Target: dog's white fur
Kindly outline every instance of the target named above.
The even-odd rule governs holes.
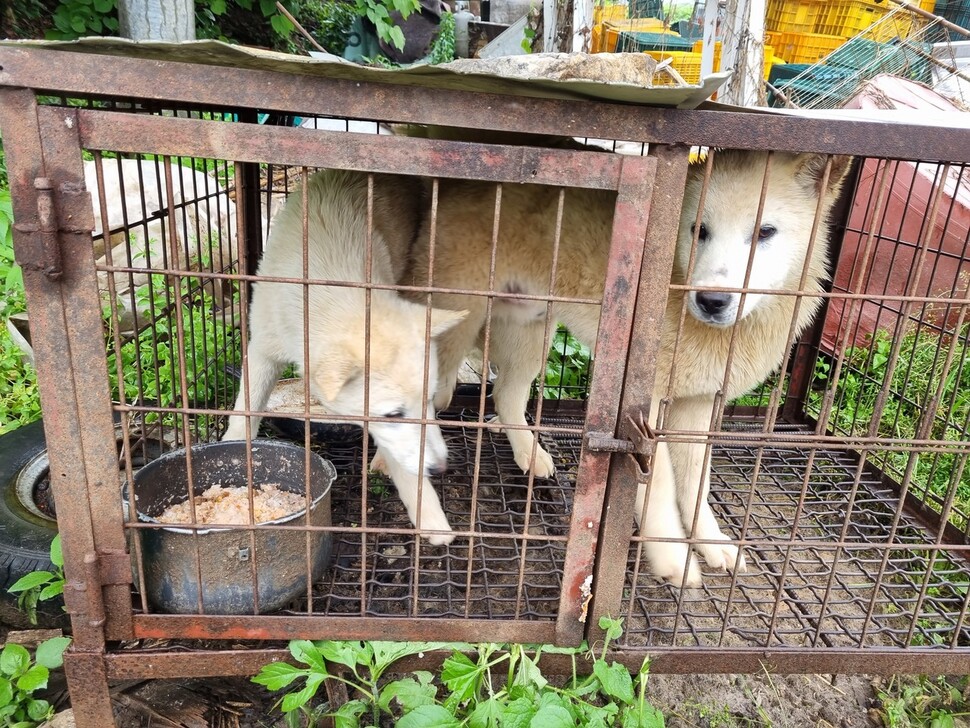
[[[702,218],[704,229],[694,255],[690,285],[819,292],[826,274],[828,215],[848,166],[846,158],[834,158],[826,189],[821,190],[825,157],[776,153],[770,157],[769,184],[749,281],[746,272],[768,155],[764,153],[716,151]],[[681,324],[684,291],[670,292],[664,320],[653,403],[666,396],[670,402],[664,425],[668,430],[709,431],[717,391],[731,399],[763,381],[783,360],[793,321],[796,335],[807,326],[821,303],[817,297],[802,297],[795,313],[796,296],[749,294],[714,294],[692,290],[688,295],[686,320]],[[709,469],[705,444],[662,443],[656,454],[648,504],[644,485],[637,494],[637,519],[643,536],[685,540],[687,532],[708,542],[694,546],[712,569],[745,569],[744,557],[720,530],[708,503]],[[493,290],[547,296],[559,190],[529,185],[503,186]],[[435,239],[434,284],[441,287],[488,290],[496,187],[478,182],[451,182],[440,185]],[[495,409],[504,425],[522,425],[530,387],[545,361],[546,303],[496,298],[492,310],[489,358],[498,371],[493,390]],[[569,189],[566,196],[554,292],[557,296],[602,298],[616,196],[606,192]],[[471,313],[438,340],[440,382],[434,403],[441,408],[450,400],[460,362],[479,337],[486,318],[486,297],[435,293],[434,305]],[[679,585],[694,586],[701,582],[699,567],[685,542],[647,541],[646,549],[654,574]],[[692,231],[701,195],[703,165],[694,165],[689,173],[672,281],[684,283],[694,245]],[[551,317],[588,346],[595,345],[599,316],[599,306],[553,303]],[[518,466],[546,478],[554,473],[553,461],[527,429],[506,429]],[[406,283],[427,284],[430,223],[424,222]],[[823,218],[809,257],[811,230],[818,207]],[[725,382],[727,358],[733,336],[735,340],[733,365]],[[656,423],[656,405],[650,417]]]
[[[249,325],[251,336],[247,349],[249,410],[262,411],[284,365],[292,363],[308,377],[311,393],[330,414],[420,419],[435,419],[431,402],[438,365],[434,339],[462,320],[464,313],[446,310],[428,310],[390,290],[372,289],[370,296],[370,319],[367,331],[367,291],[361,287],[309,285],[308,299],[309,354],[304,353],[304,285],[261,280],[253,285]],[[306,186],[308,270],[305,276],[303,257],[303,194],[297,189],[275,219],[257,274],[264,276],[352,282],[367,282],[368,181],[366,174],[326,171],[311,176]],[[427,475],[444,472],[448,453],[439,428],[434,424],[400,423],[383,419],[368,424],[385,471],[391,475],[414,525],[439,532],[427,537],[435,545],[450,543],[454,536]],[[370,281],[393,286],[400,277],[417,222],[417,204],[406,181],[375,177]],[[223,440],[246,439],[246,416],[232,415]],[[244,412],[248,400],[245,376],[234,409]],[[251,418],[250,433],[255,436],[260,420]],[[426,359],[429,367],[428,382],[424,375]],[[365,364],[368,387],[365,406]]]

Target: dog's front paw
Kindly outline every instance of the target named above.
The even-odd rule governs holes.
[[[244,417],[233,416],[229,418],[229,422],[226,430],[221,439],[223,441],[234,441],[246,439],[246,425]]]
[[[444,532],[442,533],[429,534],[425,536],[430,544],[436,546],[442,546],[450,544],[454,540],[455,535],[452,531],[451,527],[443,513],[439,511],[438,513],[423,514],[422,519],[421,528],[431,530]]]
[[[735,545],[727,543],[707,543],[694,546],[704,559],[707,565],[713,570],[732,573],[736,571],[742,573],[747,571],[746,562],[743,552]],[[721,533],[720,537],[727,539]]]
[[[695,588],[702,585],[702,575],[696,559],[690,552],[687,544],[671,543],[654,543],[647,545],[646,552],[652,568],[652,572],[656,577],[669,582],[675,587],[684,588]]]
[[[378,449],[373,458],[369,466],[369,470],[373,472],[385,475],[390,476],[386,460],[382,450]]]
[[[550,478],[554,476],[555,472],[555,466],[552,457],[540,446],[536,446],[534,461],[531,457],[531,447],[528,451],[516,453],[515,457],[516,463],[525,474],[531,470],[536,477],[541,478]]]

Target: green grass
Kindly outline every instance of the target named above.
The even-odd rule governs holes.
[[[970,410],[970,368],[965,360],[968,355],[968,325],[956,335],[943,336],[924,326],[911,328],[902,337],[896,361],[892,361],[892,338],[887,332],[877,331],[866,346],[847,348],[835,387],[827,427],[834,433],[849,436],[875,436],[892,439],[932,439],[942,444],[966,442]],[[949,493],[956,496],[950,519],[960,528],[965,527],[970,509],[970,469],[965,468],[966,455],[956,452],[930,452],[924,446],[916,450],[896,449],[871,451],[868,456],[869,461],[899,483],[908,484],[910,492],[940,512]],[[820,418],[835,373],[833,362],[821,358],[816,365],[815,386],[810,393],[807,408],[809,415]]]

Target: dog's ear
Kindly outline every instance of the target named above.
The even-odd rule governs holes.
[[[456,325],[466,317],[470,313],[466,310],[458,311],[434,308],[431,313],[431,336],[434,338],[444,333]]]
[[[314,380],[326,402],[331,402],[336,399],[340,392],[350,379],[354,377],[362,368],[348,356],[332,355],[323,358],[318,364],[314,374]]]
[[[798,154],[795,161],[795,177],[808,188],[820,195],[823,191],[821,187],[829,155],[812,153]],[[852,157],[843,155],[832,155],[830,171],[824,192],[828,195],[835,195],[839,190],[843,181],[851,166]]]

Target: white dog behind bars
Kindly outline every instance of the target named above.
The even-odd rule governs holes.
[[[308,321],[304,329],[304,284],[262,281],[253,284],[247,353],[249,410],[262,411],[281,371],[288,364],[295,364],[301,376],[307,375],[312,396],[331,414],[358,416],[365,415],[365,378],[368,383],[368,415],[385,419],[369,423],[385,471],[392,477],[412,522],[422,528],[442,532],[428,537],[432,545],[448,544],[452,539],[451,529],[427,475],[445,472],[448,452],[438,426],[392,422],[395,418],[434,419],[431,397],[437,375],[437,360],[434,339],[459,322],[465,313],[448,310],[430,311],[430,348],[426,356],[427,306],[407,301],[391,290],[371,290],[369,333],[365,287],[308,285]],[[368,180],[365,174],[325,171],[311,176],[307,184],[308,279],[362,283],[366,281]],[[418,218],[417,197],[410,182],[377,176],[374,185],[371,282],[394,285],[400,276]],[[261,276],[304,279],[303,246],[303,195],[297,189],[275,219],[258,271]],[[247,438],[245,415],[232,415],[223,440],[239,440]],[[247,380],[244,375],[235,406],[237,412],[247,410]],[[251,434],[257,434],[259,418],[251,417]],[[309,352],[305,360],[304,331],[308,332]],[[426,358],[429,366],[427,386],[424,373]]]
[[[715,154],[689,284],[695,286],[819,292],[826,275],[828,216],[848,166],[848,158],[835,157],[823,190],[824,155],[772,154],[768,190],[761,222],[755,229],[767,158],[765,153],[720,151]],[[680,326],[684,291],[671,290],[664,321],[653,402],[670,397],[665,429],[708,432],[717,391],[732,399],[762,382],[783,361],[794,317],[794,334],[804,330],[821,304],[817,297],[802,298],[795,314],[796,296],[732,292],[692,291],[686,294],[688,315]],[[700,570],[685,541],[687,532],[708,542],[694,546],[712,569],[745,569],[744,557],[720,530],[708,503],[709,469],[705,444],[672,443],[658,447],[645,513],[645,486],[638,492],[636,518],[643,536],[676,541],[646,541],[645,549],[655,575],[689,587],[701,583]],[[494,290],[542,296],[548,294],[559,191],[531,185],[507,185],[503,188]],[[436,286],[488,290],[495,197],[494,185],[451,181],[439,188],[434,277]],[[545,302],[496,300],[493,305],[489,357],[498,370],[493,392],[495,408],[502,423],[522,425],[531,385],[544,363]],[[615,196],[607,192],[569,189],[566,198],[554,293],[559,297],[602,298],[611,233]],[[435,294],[434,305],[470,311],[467,317],[438,340],[440,384],[434,404],[443,408],[451,397],[459,364],[479,337],[486,316],[485,297]],[[704,165],[694,165],[689,172],[672,281],[684,283],[693,248],[694,228],[703,183]],[[599,306],[553,303],[552,316],[588,346],[596,344]],[[528,430],[507,429],[518,466],[543,478],[554,474],[553,461]],[[424,223],[407,282],[423,284],[428,270],[429,225]],[[816,241],[809,257],[809,245],[817,208],[822,213]],[[733,364],[724,387],[731,338],[735,339]],[[753,238],[757,241],[750,274],[746,273]]]

